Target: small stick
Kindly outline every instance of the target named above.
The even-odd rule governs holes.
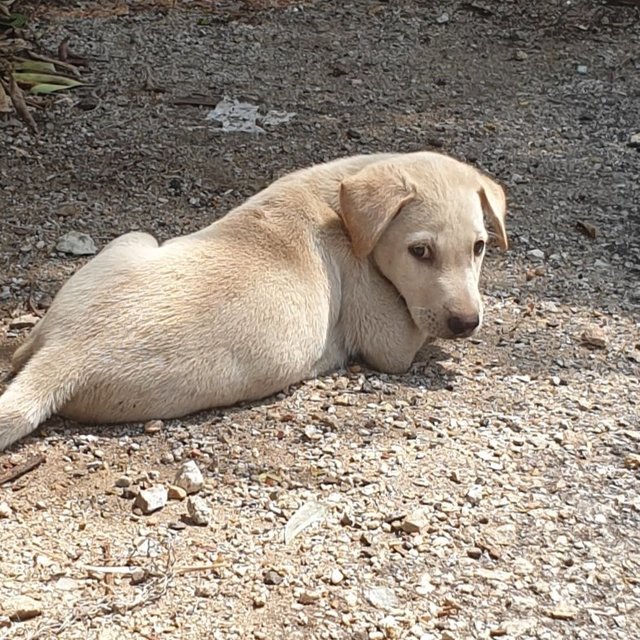
[[[85,565],[81,568],[91,573],[101,574],[106,576],[111,575],[130,575],[141,570],[141,567],[117,566],[107,566]],[[210,571],[224,566],[224,562],[211,563],[213,564],[178,567],[172,572],[176,575],[183,575],[191,573]]]
[[[25,463],[17,465],[0,476],[0,485],[10,482],[33,470],[43,463],[46,459],[44,455],[38,454],[38,455],[30,457]]]
[[[187,574],[191,573],[202,572],[210,571],[221,567],[225,564],[222,560],[221,561],[206,565],[186,566],[182,567],[178,567],[174,569],[174,574],[178,576]]]
[[[29,111],[25,103],[24,95],[21,89],[16,82],[12,74],[10,75],[9,82],[9,96],[18,115],[36,135],[38,131],[36,123]]]
[[[58,57],[62,62],[66,62],[69,57],[69,37],[65,37],[60,43],[58,47]]]
[[[111,545],[109,541],[103,542],[103,553],[105,564],[109,565],[112,559],[111,556]],[[113,584],[113,574],[107,573],[104,577],[105,584],[109,589]]]

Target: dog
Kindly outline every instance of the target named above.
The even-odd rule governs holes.
[[[201,410],[265,398],[292,384],[345,366],[349,359],[359,359],[370,368],[389,373],[406,372],[423,343],[438,338],[464,338],[476,333],[482,323],[483,309],[478,283],[488,235],[484,222],[485,215],[501,248],[507,249],[505,193],[496,182],[469,165],[435,152],[359,155],[300,170],[278,180],[205,229],[160,244],[149,234],[134,231],[115,239],[64,284],[47,312],[12,359],[13,379],[0,399],[0,451],[28,434],[54,413],[84,423],[114,423],[176,418]]]

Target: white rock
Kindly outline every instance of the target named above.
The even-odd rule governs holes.
[[[387,615],[379,623],[386,632],[385,637],[398,637],[399,624],[395,617]]]
[[[431,576],[426,573],[421,575],[419,582],[415,589],[418,594],[422,596],[426,596],[432,593],[436,588],[431,581]]]
[[[358,603],[358,597],[356,593],[352,591],[350,591],[345,594],[344,598],[346,603],[348,607],[353,608],[351,609],[355,608]]]
[[[449,22],[449,14],[445,12],[436,18],[436,22],[439,24],[445,24]]]
[[[410,629],[409,632],[413,637],[417,638],[421,638],[424,634],[425,633],[422,627],[418,624],[414,624]]]
[[[79,589],[85,585],[82,581],[76,580],[65,576],[61,576],[55,583],[55,588],[62,591],[71,591]]]
[[[76,231],[71,231],[59,238],[56,248],[57,251],[74,255],[93,255],[97,253],[97,248],[92,238],[87,234]]]
[[[174,485],[183,489],[189,494],[194,494],[201,490],[204,484],[204,478],[198,466],[193,460],[186,461],[188,462],[183,463],[175,477]]]
[[[210,523],[211,515],[211,510],[203,498],[195,496],[190,496],[187,501],[187,513],[192,523],[199,526],[206,526]]]
[[[588,67],[585,65],[577,65],[576,72],[581,75],[586,75],[588,71]]]
[[[148,489],[140,491],[134,502],[134,506],[140,508],[144,514],[149,514],[162,508],[166,505],[168,498],[168,493],[166,488],[161,485],[157,485]]]
[[[0,504],[0,519],[6,518],[10,518],[12,515],[12,510],[8,503],[4,502],[3,502],[1,503]]]
[[[533,249],[529,251],[528,250],[528,255],[533,258],[539,260],[544,260],[545,256],[545,252],[539,249]]]
[[[344,574],[338,569],[336,568],[331,572],[330,577],[330,583],[336,585],[342,582],[344,578]]]
[[[398,600],[394,592],[390,588],[379,586],[381,587],[373,587],[366,590],[365,595],[366,600],[373,606],[379,609],[387,610],[397,608],[398,606]]]

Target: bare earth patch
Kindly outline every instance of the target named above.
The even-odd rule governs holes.
[[[45,462],[0,487],[0,638],[375,639],[457,640],[493,638],[615,640],[640,638],[640,149],[639,12],[634,6],[523,2],[397,2],[213,3],[59,2],[39,5],[32,28],[43,50],[54,51],[66,35],[75,53],[88,57],[91,85],[61,96],[53,108],[34,114],[42,134],[35,139],[14,119],[0,120],[0,366],[8,374],[10,354],[27,331],[16,317],[42,314],[62,282],[85,260],[56,251],[59,238],[72,230],[89,234],[99,248],[119,233],[144,228],[162,239],[200,229],[282,173],[311,163],[359,152],[435,148],[476,163],[508,186],[511,251],[490,253],[485,267],[486,323],[478,340],[429,346],[406,376],[386,376],[357,367],[299,385],[256,405],[204,413],[167,423],[100,428],[52,419],[40,432],[0,455],[0,477],[40,453]],[[226,132],[205,116],[223,97],[296,115],[257,134]],[[147,516],[140,511],[139,491],[173,484],[184,460],[196,461],[205,485],[191,496],[207,524],[196,525],[181,491],[171,488],[167,505]],[[300,531],[292,536],[292,517],[303,518]]]

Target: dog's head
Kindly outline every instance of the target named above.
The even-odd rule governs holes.
[[[378,269],[395,287],[403,298],[416,325],[430,337],[453,338],[471,336],[482,323],[483,307],[478,285],[481,268],[488,237],[484,222],[486,216],[501,247],[507,249],[507,239],[504,223],[506,208],[505,194],[499,185],[470,166],[439,154],[425,152],[405,155],[370,165],[342,182],[340,192],[340,212],[357,258],[371,259]]]

